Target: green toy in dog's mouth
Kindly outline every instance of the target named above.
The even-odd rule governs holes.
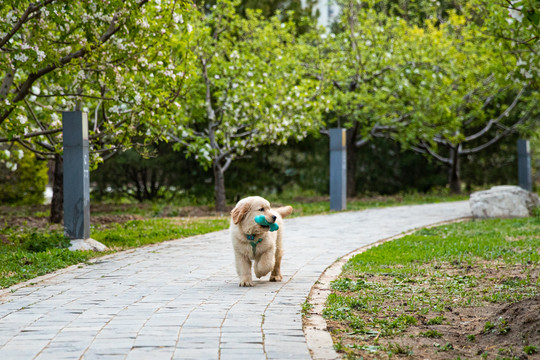
[[[264,215],[259,215],[254,218],[255,222],[263,227],[268,228],[269,228],[270,232],[272,232],[278,230],[279,228],[278,224],[274,223],[269,223]]]

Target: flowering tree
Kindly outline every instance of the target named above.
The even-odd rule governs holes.
[[[213,169],[215,184],[216,211],[226,211],[225,184],[225,173],[233,161],[266,144],[285,144],[290,136],[300,140],[317,124],[317,113],[314,98],[318,81],[305,77],[305,72],[300,59],[310,50],[296,41],[293,23],[282,23],[276,16],[266,20],[257,12],[247,10],[246,19],[235,12],[236,1],[218,1],[208,14],[200,10],[193,18],[194,39],[190,49],[195,55],[194,66],[196,71],[190,81],[188,99],[178,112],[176,127],[171,136],[177,143],[177,148],[183,147],[205,167]],[[264,169],[254,171],[253,177],[264,176]]]
[[[189,26],[183,19],[187,9],[184,3],[171,0],[164,1],[130,0],[88,1],[42,0],[37,2],[6,0],[0,6],[0,141],[9,144],[17,143],[34,152],[41,158],[54,158],[56,162],[55,171],[55,183],[51,219],[56,222],[60,221],[62,168],[61,159],[62,144],[59,111],[83,110],[89,112],[89,132],[93,160],[99,161],[103,155],[116,149],[131,146],[134,136],[145,141],[160,137],[170,118],[165,115],[168,109],[177,106],[177,98],[182,95],[184,78],[186,73],[186,43],[189,39]]]
[[[514,81],[509,79],[507,69],[515,67],[516,59],[512,57],[500,58],[492,37],[487,36],[473,23],[468,22],[465,16],[451,14],[447,22],[438,26],[429,21],[425,28],[413,28],[403,34],[411,44],[403,55],[416,59],[425,65],[405,68],[399,75],[399,85],[394,95],[394,106],[402,115],[399,122],[387,120],[381,122],[379,133],[388,134],[405,147],[409,147],[447,165],[449,169],[449,189],[455,193],[461,192],[460,171],[460,158],[482,151],[506,136],[518,130],[519,126],[528,122],[534,117],[538,102],[530,90],[533,84],[529,81]]]

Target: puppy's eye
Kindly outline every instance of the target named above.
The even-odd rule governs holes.
[[[260,212],[264,211],[264,208],[261,208],[257,211],[262,211]]]

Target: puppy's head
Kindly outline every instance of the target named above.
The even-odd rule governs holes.
[[[256,196],[252,196],[240,200],[231,212],[232,222],[240,227],[241,230],[246,234],[258,234],[269,231],[269,227],[260,225],[255,222],[255,217],[259,215],[264,215],[268,223],[274,223],[277,218],[276,214],[271,210],[270,203],[264,198]]]

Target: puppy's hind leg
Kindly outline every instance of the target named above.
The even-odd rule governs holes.
[[[245,287],[249,287],[253,286],[251,268],[251,261],[248,257],[237,254],[235,254],[235,260],[237,273],[239,277],[239,286]]]

